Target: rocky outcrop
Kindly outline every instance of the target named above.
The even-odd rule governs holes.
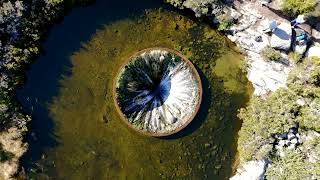
[[[250,161],[246,163],[240,168],[238,168],[236,175],[230,178],[230,180],[264,180],[264,174],[268,164],[267,160],[263,160],[259,161]]]
[[[319,146],[318,144],[312,143],[314,142],[318,139],[320,139],[320,133],[317,132],[312,130],[307,130],[309,131],[304,132],[301,137],[301,141],[304,142],[304,146],[300,147],[302,153],[303,152],[308,161],[312,163],[319,163],[320,161],[320,155],[318,151],[317,151],[315,146]]]
[[[282,87],[286,87],[286,81],[289,73],[291,69],[291,67],[286,65],[279,62],[267,62],[262,58],[260,54],[250,53],[249,55],[250,59],[249,60],[250,66],[248,70],[248,78],[252,83],[255,90],[254,89],[254,94],[257,95],[262,95],[266,94],[270,92],[273,92]]]
[[[306,54],[308,57],[319,57],[320,59],[320,46],[312,46],[312,48],[311,46]]]
[[[215,0],[166,0],[166,2],[167,2],[178,8],[182,9],[186,8],[192,10],[195,14],[196,17],[207,16],[216,15],[221,13],[223,9],[224,5],[219,2],[221,1]]]
[[[283,149],[285,148],[289,149],[293,149],[298,148],[296,147],[302,143],[302,141],[300,135],[298,131],[298,125],[295,125],[295,127],[290,128],[288,132],[282,133],[284,134],[275,135],[274,140],[275,138],[275,150],[276,148],[279,156],[284,156]]]
[[[272,34],[271,38],[271,42],[270,43],[271,47],[276,49],[288,51],[290,49],[292,40],[292,30],[291,26],[289,22],[283,22],[276,28]]]
[[[13,158],[3,163],[0,163],[0,179],[12,179],[12,176],[17,172],[19,164],[19,158],[26,152],[27,148],[27,144],[22,142],[23,136],[22,138],[22,134],[20,130],[16,128],[11,128],[6,131],[1,133],[0,136],[0,143],[2,147],[5,151],[10,153],[13,154]]]
[[[12,0],[8,1],[1,1],[0,6],[0,35],[1,39],[0,46],[0,52],[1,56],[0,63],[0,92],[1,96],[0,109],[0,147],[4,149],[7,152],[15,156],[10,160],[5,159],[0,162],[0,179],[9,179],[17,170],[19,157],[22,155],[26,148],[26,145],[22,143],[22,132],[27,130],[26,125],[30,118],[30,117],[21,113],[21,109],[16,101],[15,95],[16,89],[21,83],[21,77],[28,62],[31,62],[31,58],[39,53],[38,47],[41,39],[45,32],[44,28],[54,22],[59,14],[62,1],[58,0],[35,0],[31,1]]]
[[[287,78],[289,73],[292,68],[286,60],[279,62],[269,61],[265,61],[261,55],[261,51],[266,47],[270,45],[270,36],[264,33],[264,29],[269,26],[271,20],[261,16],[258,11],[257,12],[251,4],[247,4],[243,6],[242,5],[240,10],[238,10],[242,15],[240,20],[238,24],[231,27],[230,30],[233,34],[227,36],[230,40],[236,43],[239,47],[243,49],[246,54],[246,58],[248,65],[248,79],[252,82],[254,89],[254,94],[260,96],[276,90],[281,87],[285,87]],[[283,54],[283,59],[287,59],[287,55]]]
[[[298,54],[302,55],[306,52],[307,48],[307,44],[305,41],[303,44],[299,45],[295,44],[293,48],[294,52],[296,52]]]

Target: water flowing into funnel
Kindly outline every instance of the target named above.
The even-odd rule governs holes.
[[[131,57],[129,61],[121,70],[117,79],[115,92],[116,100],[116,104],[120,112],[126,121],[136,129],[152,135],[158,136],[171,134],[180,130],[186,126],[194,117],[198,110],[201,102],[201,94],[202,92],[200,79],[193,65],[179,54],[171,50],[159,48],[160,49],[150,49],[142,51]]]

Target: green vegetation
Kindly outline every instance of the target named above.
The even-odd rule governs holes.
[[[243,121],[242,127],[239,133],[238,147],[240,155],[242,161],[267,158],[271,161],[271,165],[267,172],[267,179],[281,179],[306,179],[312,174],[319,178],[320,172],[320,163],[312,163],[306,160],[304,152],[314,152],[320,155],[320,145],[313,146],[313,149],[307,148],[308,150],[300,152],[293,150],[289,150],[284,157],[280,157],[274,154],[274,150],[272,144],[274,141],[274,135],[288,132],[289,128],[294,126],[295,122],[299,123],[299,129],[305,131],[309,130],[320,131],[320,89],[319,78],[320,73],[317,59],[306,59],[292,71],[287,81],[288,87],[280,89],[273,93],[265,99],[254,97],[247,108],[241,109],[239,116]],[[303,144],[300,149],[308,146],[307,144]]]
[[[250,64],[249,64],[247,59],[243,59],[245,60],[242,60],[239,66],[239,67],[243,73],[247,73],[249,68],[251,67]]]
[[[235,20],[231,14],[231,11],[229,9],[225,9],[223,13],[222,13],[216,17],[219,23],[218,26],[218,31],[223,31],[229,28],[234,24]]]
[[[278,61],[282,59],[281,53],[278,51],[269,46],[268,46],[264,48],[261,53],[265,60],[272,61]]]
[[[39,163],[54,171],[56,179],[67,177],[71,179],[202,179],[207,177],[219,179],[229,178],[236,151],[236,134],[241,125],[236,115],[239,108],[244,106],[250,95],[248,91],[249,87],[245,74],[240,71],[239,66],[242,56],[233,50],[233,46],[224,37],[207,26],[199,24],[179,14],[162,10],[151,10],[141,17],[121,20],[108,25],[103,29],[97,32],[90,41],[84,44],[83,48],[71,56],[72,70],[72,76],[61,79],[61,88],[58,95],[50,106],[50,114],[56,125],[55,134],[61,144],[47,153],[45,158]],[[202,80],[204,96],[200,110],[196,118],[190,126],[180,134],[174,135],[169,139],[146,137],[136,133],[127,127],[121,120],[115,109],[112,94],[112,86],[117,73],[122,64],[131,56],[138,51],[149,47],[165,47],[177,50],[186,56],[198,69]]]
[[[12,159],[14,156],[11,152],[8,152],[4,150],[0,142],[0,163],[2,163]]]
[[[317,163],[312,163],[307,160],[305,156],[301,154],[301,152],[294,150],[285,150],[284,155],[283,157],[277,157],[273,159],[271,164],[267,169],[266,174],[265,174],[267,179],[286,180],[290,179],[291,180],[313,179],[317,179],[317,177],[320,177],[320,165]],[[320,153],[320,146],[318,143],[317,145],[318,150]],[[318,138],[318,142],[319,142],[320,138]],[[316,150],[314,149],[309,149],[312,150]]]
[[[183,6],[182,7],[183,3],[183,0],[165,0],[165,2],[170,4],[176,7],[182,8]]]
[[[289,60],[296,64],[300,62],[301,62],[302,58],[302,55],[299,54],[295,52],[290,52],[288,55]]]
[[[219,23],[218,27],[218,31],[223,31],[229,28],[232,24],[233,23],[223,21]]]
[[[27,65],[31,62],[33,58],[39,54],[40,41],[42,37],[44,37],[46,32],[45,29],[51,24],[62,14],[60,4],[61,0],[51,0],[47,1],[28,1],[24,2],[20,1],[9,1],[3,2],[0,6],[0,13],[2,24],[5,28],[0,32],[1,41],[0,46],[1,65],[0,84],[0,132],[13,126],[18,127],[24,132],[27,129],[26,124],[30,117],[21,113],[21,108],[19,104],[16,100],[16,88],[22,84],[24,77],[23,71]]]
[[[317,1],[315,0],[283,0],[282,9],[283,11],[291,16],[295,16],[299,14],[308,14],[314,11],[315,8],[317,4]]]
[[[223,1],[219,0],[163,0],[167,3],[169,3],[178,8],[182,9],[186,8],[193,11],[194,12],[196,17],[207,16],[217,15],[222,13],[223,6]]]

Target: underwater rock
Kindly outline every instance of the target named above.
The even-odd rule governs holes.
[[[146,134],[154,136],[162,136],[172,134],[182,129],[193,119],[199,108],[201,102],[202,90],[200,78],[194,66],[181,55],[169,49],[157,48],[152,49],[147,49],[138,53],[130,58],[128,63],[122,68],[117,79],[114,92],[115,94],[115,102],[118,110],[128,124],[135,129],[141,131]]]

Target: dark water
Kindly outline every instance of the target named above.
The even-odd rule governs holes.
[[[119,19],[125,18],[137,14],[142,14],[145,9],[162,7],[167,8],[160,0],[124,0],[120,1],[96,0],[96,3],[88,7],[74,8],[70,14],[65,17],[63,21],[52,28],[46,42],[42,44],[45,53],[39,57],[31,66],[27,73],[27,81],[21,90],[17,91],[18,100],[20,101],[27,112],[33,114],[33,119],[29,127],[30,131],[27,137],[27,141],[30,146],[29,150],[22,160],[23,166],[29,166],[39,159],[45,149],[55,146],[57,143],[53,134],[53,130],[54,124],[52,120],[48,115],[47,105],[58,92],[59,86],[59,80],[62,76],[66,76],[70,75],[70,69],[71,65],[69,59],[70,56],[81,47],[81,43],[88,41],[94,33],[105,25]]]
[[[236,136],[241,124],[236,116],[237,110],[245,105],[250,95],[250,89],[245,75],[240,71],[239,67],[242,57],[226,39],[207,26],[193,21],[186,17],[170,11],[158,9],[143,11],[147,9],[161,8],[168,9],[159,1],[146,0],[110,2],[99,0],[93,5],[85,8],[78,8],[74,10],[65,18],[63,22],[52,29],[47,41],[43,45],[45,52],[31,67],[27,74],[28,79],[24,87],[18,92],[18,98],[23,105],[33,116],[33,120],[30,124],[30,130],[27,140],[31,147],[22,160],[23,165],[28,171],[30,175],[38,178],[69,179],[222,179],[226,179],[232,174],[232,166],[236,159]],[[148,47],[167,47],[181,52],[194,63],[200,75],[203,86],[203,100],[198,114],[191,124],[182,131],[172,136],[164,138],[156,138],[146,137],[131,131],[121,123],[120,119],[114,108],[111,92],[113,79],[117,71],[125,60],[137,51]]]

